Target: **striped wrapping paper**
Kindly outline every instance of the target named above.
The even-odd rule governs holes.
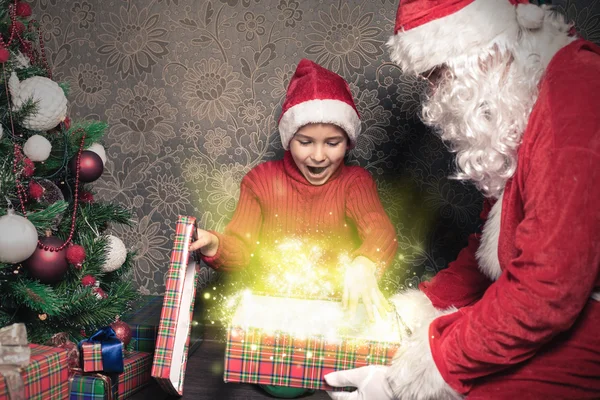
[[[390,363],[399,345],[395,343],[369,341],[343,340],[337,343],[330,343],[322,336],[300,339],[295,338],[291,335],[281,332],[267,334],[257,328],[232,327],[228,332],[225,358],[224,381],[294,387],[324,390],[334,390],[324,382],[324,375],[335,371],[356,368],[372,364],[386,365]]]
[[[192,323],[196,289],[196,261],[192,260],[188,250],[189,244],[195,234],[195,218],[191,217],[179,216],[169,268],[166,278],[165,287],[165,293],[156,343],[156,347],[152,369],[152,375],[166,392],[175,395],[183,395],[183,383],[187,361],[187,356]]]
[[[94,373],[88,374],[81,371],[76,371],[70,382],[70,400],[123,400],[128,398],[148,384],[151,380],[150,374],[152,362],[152,355],[148,353],[133,351],[125,354],[124,361],[124,372],[115,379],[113,374],[109,376],[98,373]],[[112,393],[108,389],[111,384],[113,388]]]
[[[69,395],[69,372],[67,358],[67,351],[63,349],[40,345],[30,344],[31,354],[30,364],[22,370],[21,374],[25,385],[25,398],[29,400],[59,400],[68,399]],[[6,384],[2,375],[0,373],[0,400],[8,399],[6,392]]]

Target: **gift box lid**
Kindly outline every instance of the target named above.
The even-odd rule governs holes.
[[[192,325],[199,323],[193,320],[196,289],[197,262],[188,249],[196,233],[196,221],[194,217],[179,216],[177,224],[170,264],[165,283],[166,288],[156,342],[156,346],[151,374],[165,391],[171,394],[182,395]]]

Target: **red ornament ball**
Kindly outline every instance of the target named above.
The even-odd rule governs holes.
[[[24,2],[18,2],[16,8],[16,14],[21,17],[27,17],[31,16],[32,12],[32,10],[29,4]]]
[[[34,181],[30,181],[28,188],[29,196],[31,199],[36,200],[36,201],[41,199],[44,194],[44,188],[38,183]]]
[[[125,348],[130,342],[132,338],[132,331],[129,325],[122,321],[118,320],[110,325],[113,329],[118,339],[122,342]]]
[[[21,35],[25,30],[25,28],[24,24],[19,21],[15,21],[14,23],[14,27],[15,33],[17,33]],[[11,24],[9,28],[9,32],[12,32],[13,28],[13,24]]]
[[[55,248],[59,247],[64,244],[64,241],[54,236],[40,238],[37,248],[31,256],[21,264],[27,270],[30,276],[46,284],[58,283],[64,276],[67,271],[68,267],[66,256],[66,248],[56,252]]]
[[[24,166],[21,175],[26,178],[30,177],[34,174],[35,170],[35,164],[28,158],[24,158],[23,161]]]
[[[93,194],[90,192],[80,190],[79,197],[79,201],[82,203],[86,203],[88,204],[93,203],[94,199]]]
[[[92,289],[92,291],[96,296],[99,300],[107,298],[109,296],[105,293],[103,289],[99,287],[96,287]]]
[[[85,259],[86,255],[85,249],[82,246],[78,245],[72,245],[67,248],[67,254],[66,252],[67,261],[71,264],[82,264]]]
[[[85,275],[81,280],[82,285],[88,287],[88,286],[92,286],[96,283],[96,279],[91,275]]]
[[[84,182],[92,182],[98,179],[102,174],[104,166],[101,158],[95,152],[89,151],[83,151],[81,154],[79,176],[79,181]],[[77,164],[77,154],[69,161],[69,168],[73,176],[76,176]]]
[[[0,48],[0,63],[4,63],[9,60],[10,56],[10,52],[5,48]]]

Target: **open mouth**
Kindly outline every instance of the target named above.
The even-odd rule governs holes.
[[[328,167],[319,167],[307,166],[307,168],[312,175],[319,175],[323,173]]]

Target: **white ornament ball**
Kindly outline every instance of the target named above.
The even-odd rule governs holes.
[[[0,217],[0,262],[5,263],[12,264],[21,262],[27,259],[33,254],[36,249],[38,240],[38,235],[35,227],[30,221],[23,217],[15,214],[13,210],[9,209],[6,215]]]
[[[39,162],[47,160],[50,154],[52,148],[50,142],[44,137],[40,135],[33,135],[28,139],[24,145],[23,150],[24,154],[31,160],[35,162]]]
[[[14,109],[19,110],[27,101],[31,100],[37,104],[37,112],[33,113],[22,120],[21,123],[26,129],[41,131],[46,131],[55,127],[64,120],[67,114],[67,99],[62,89],[57,83],[46,77],[36,76],[20,81],[15,72],[12,72],[9,82],[9,89],[11,93]]]
[[[122,266],[126,259],[127,255],[127,250],[123,242],[118,238],[112,235],[107,235],[107,251],[106,258],[105,262],[102,267],[102,271],[107,272],[112,272],[118,269]]]
[[[105,165],[107,157],[106,156],[106,152],[104,148],[101,144],[97,143],[93,143],[90,147],[86,149],[95,153],[102,159],[103,165]]]

